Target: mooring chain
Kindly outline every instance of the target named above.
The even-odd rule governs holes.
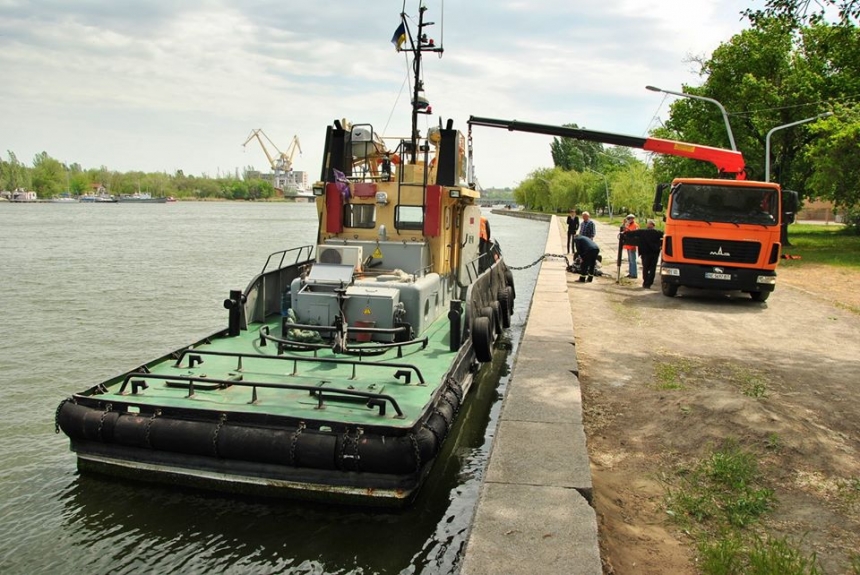
[[[219,418],[219,422],[214,431],[212,440],[213,446],[213,452],[216,457],[220,457],[218,446],[218,437],[221,430],[227,419],[227,413],[222,413]]]
[[[306,426],[304,421],[301,421],[293,435],[290,448],[290,463],[296,467],[296,461],[295,456],[297,444],[299,437]]]
[[[151,429],[152,425],[157,417],[162,414],[160,409],[156,409],[151,416],[147,422],[145,430],[145,445],[149,448],[151,448],[151,437],[150,439]]]
[[[105,419],[108,413],[112,411],[112,403],[107,403],[105,407],[105,411],[102,413],[97,431],[98,437],[103,440],[102,432]]]
[[[421,458],[420,451],[417,439],[414,433],[410,433],[409,437],[410,437],[414,449],[416,460],[416,471],[421,470]]]
[[[530,264],[523,266],[513,266],[507,265],[508,269],[515,270],[522,270],[527,269],[536,265],[545,259],[549,258],[553,258],[564,259],[568,267],[571,265],[566,254],[555,254],[545,253],[536,260]]]
[[[360,455],[359,451],[360,439],[363,434],[363,428],[357,427],[355,431],[355,437],[350,436],[350,431],[348,427],[344,432],[341,444],[341,451],[340,456],[342,462],[348,459],[352,459],[354,467],[351,471],[360,471],[359,463],[360,461]],[[351,454],[347,454],[347,446],[350,442],[352,445]]]

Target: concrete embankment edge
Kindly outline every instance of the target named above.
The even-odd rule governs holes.
[[[582,404],[574,337],[574,327],[567,285],[566,263],[560,259],[547,259],[542,262],[532,299],[525,331],[517,354],[467,543],[460,571],[461,575],[480,575],[485,574],[600,575],[602,571],[598,542],[596,514],[591,506],[592,484],[582,416]],[[545,251],[551,254],[564,254],[562,222],[552,215]]]

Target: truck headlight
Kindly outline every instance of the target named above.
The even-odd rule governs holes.
[[[758,276],[756,281],[758,284],[762,284],[775,285],[776,281],[776,276]]]
[[[680,268],[662,267],[661,270],[661,275],[674,276],[680,276]]]

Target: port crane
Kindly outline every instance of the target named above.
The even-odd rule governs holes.
[[[254,139],[258,141],[269,162],[271,170],[273,171],[276,183],[276,188],[278,182],[283,174],[287,174],[292,171],[293,159],[297,151],[301,155],[300,141],[297,135],[294,136],[287,149],[286,152],[282,152],[278,147],[265,133],[262,129],[253,129],[243,144],[243,148]],[[265,145],[264,138],[276,152],[276,155],[270,152],[269,148]]]

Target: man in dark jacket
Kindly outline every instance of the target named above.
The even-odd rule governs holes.
[[[571,209],[566,221],[567,225],[567,253],[574,251],[574,237],[576,236],[579,226],[579,218],[575,209]]]
[[[650,288],[654,281],[656,273],[656,268],[662,248],[663,236],[663,231],[656,229],[654,219],[647,219],[647,228],[624,232],[622,235],[624,242],[634,245],[638,245],[643,267],[643,288],[647,289]]]
[[[580,275],[579,282],[592,282],[595,271],[596,262],[599,252],[599,248],[592,238],[582,235],[577,235],[574,241],[576,252],[581,257],[582,261],[580,269]]]

